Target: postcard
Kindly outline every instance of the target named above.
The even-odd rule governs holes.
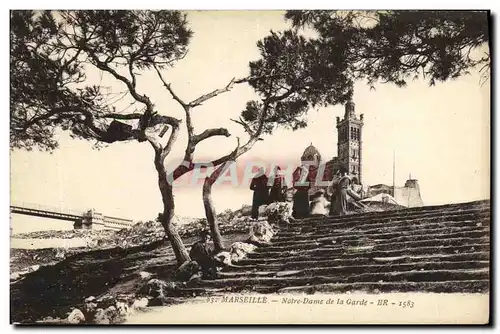
[[[10,223],[10,322],[17,325],[216,324],[485,324],[490,323],[490,132],[490,11],[396,10],[373,11],[309,10],[210,11],[146,10],[11,10],[10,15],[10,154],[11,158]]]

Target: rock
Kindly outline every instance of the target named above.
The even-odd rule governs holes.
[[[274,234],[274,230],[271,226],[267,221],[258,221],[253,224],[250,229],[249,235],[249,239],[248,240],[252,242],[257,244],[262,243],[269,243]]]
[[[86,304],[87,302],[91,302],[96,300],[96,297],[92,296],[90,296],[85,299]]]
[[[87,319],[89,320],[93,319],[95,313],[98,307],[98,304],[93,302],[86,302],[83,306],[82,310]]]
[[[289,224],[292,217],[293,207],[293,203],[289,202],[276,202],[271,204],[266,208],[265,215],[267,216],[269,223],[274,224],[280,224],[284,223]]]
[[[81,323],[85,321],[85,317],[83,313],[83,312],[78,309],[75,309],[71,311],[67,318],[67,322],[71,324],[77,324]]]
[[[110,320],[104,309],[99,309],[98,308],[94,316],[94,323],[97,324],[110,324]]]
[[[129,314],[130,313],[129,308],[129,306],[124,302],[117,302],[116,304],[116,308],[118,312],[118,315],[123,317]]]
[[[10,276],[10,280],[14,281],[17,280],[22,277],[22,276],[23,275],[18,272],[14,272],[16,273],[12,273]]]
[[[146,286],[142,289],[142,292],[149,296],[153,298],[155,298],[163,296],[163,293],[165,282],[161,280],[157,279],[151,279],[151,280],[147,282]]]
[[[117,321],[120,317],[118,310],[115,306],[110,306],[104,310],[104,312],[109,320],[110,323],[113,323]]]
[[[116,299],[114,296],[107,294],[105,295],[104,295],[95,300],[95,304],[96,302],[100,308],[106,308],[110,306],[112,306],[116,304]]]
[[[259,205],[258,212],[259,216],[261,216],[265,214],[267,209],[268,205],[261,205],[260,207]]]
[[[143,297],[143,298],[138,299],[133,302],[131,306],[132,309],[134,310],[143,309],[141,308],[146,308],[148,305],[149,301],[147,298]]]
[[[151,273],[142,271],[142,272],[139,273],[139,275],[140,275],[142,279],[146,279],[151,277],[152,275]]]
[[[215,255],[214,258],[215,258],[220,262],[226,265],[231,265],[231,253],[226,251],[224,251]]]
[[[142,295],[147,297],[148,301],[147,305],[152,306],[156,306],[168,304],[169,297],[176,294],[179,288],[185,286],[185,283],[181,282],[167,282],[157,279],[152,279],[144,285],[140,290],[138,294]]]
[[[39,270],[40,266],[41,265],[33,265],[28,268],[28,272],[31,272],[29,273]]]
[[[59,259],[64,259],[66,257],[66,253],[64,249],[58,248],[57,250],[56,248],[56,253],[55,257]]]
[[[236,242],[231,245],[230,249],[231,259],[230,257],[231,263],[234,263],[240,261],[240,260],[245,258],[247,254],[252,252],[258,247],[256,246],[248,243],[240,242]]]
[[[188,281],[192,278],[191,277],[198,273],[201,269],[198,264],[194,261],[187,261],[181,265],[176,271],[174,274],[174,276],[177,280],[182,281]]]

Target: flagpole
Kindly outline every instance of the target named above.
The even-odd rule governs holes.
[[[393,150],[393,193],[392,195],[395,199],[395,150]]]

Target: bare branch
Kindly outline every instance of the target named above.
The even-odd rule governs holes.
[[[195,146],[200,142],[211,137],[216,136],[223,136],[227,137],[231,136],[227,129],[223,128],[216,128],[214,129],[207,129],[200,134],[196,135],[193,135],[192,140],[192,145]]]
[[[84,49],[87,53],[92,59],[95,64],[95,66],[104,71],[109,73],[113,76],[118,80],[124,83],[127,87],[130,93],[134,99],[146,105],[146,113],[152,113],[153,109],[153,105],[149,98],[145,95],[141,95],[137,92],[135,87],[135,83],[132,82],[127,78],[121,75],[110,67],[108,63],[100,61],[98,57],[90,50],[84,46]]]
[[[240,146],[240,140],[238,136],[237,139],[237,145],[235,149],[231,152],[228,154],[210,162],[214,167],[227,162],[235,159],[239,156]]]
[[[231,119],[230,120],[238,124],[239,124],[244,127],[245,131],[250,135],[253,135],[254,133],[254,132],[246,122],[240,117],[240,119],[239,120]]]
[[[162,152],[162,157],[163,159],[170,153],[173,146],[178,137],[180,129],[179,124],[172,126],[172,131],[170,135],[169,139],[165,147]]]
[[[187,104],[178,96],[177,96],[171,87],[171,84],[167,83],[164,79],[160,71],[156,65],[154,65],[154,67],[158,75],[164,86],[169,92],[175,101],[176,100],[185,110],[187,106]]]
[[[201,96],[189,103],[187,104],[191,107],[195,107],[200,105],[204,102],[223,93],[230,91],[234,86],[234,84],[238,83],[242,83],[248,81],[248,79],[246,78],[235,80],[235,78],[234,78],[223,88],[217,89],[209,93],[205,94]]]

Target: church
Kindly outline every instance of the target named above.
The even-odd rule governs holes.
[[[337,139],[337,156],[328,161],[323,162],[320,152],[314,147],[312,143],[305,149],[301,157],[301,161],[312,163],[310,172],[315,179],[318,172],[323,172],[322,181],[328,181],[332,180],[335,173],[339,170],[343,169],[347,171],[352,181],[353,187],[356,192],[360,193],[363,202],[376,201],[391,201],[401,206],[410,207],[424,206],[420,193],[418,180],[412,179],[407,180],[404,187],[389,186],[380,184],[368,187],[363,185],[363,165],[362,156],[363,150],[362,139],[364,120],[363,114],[357,116],[355,110],[355,105],[353,101],[350,101],[345,104],[344,118],[336,117]],[[320,186],[311,187],[310,194],[314,193]]]

